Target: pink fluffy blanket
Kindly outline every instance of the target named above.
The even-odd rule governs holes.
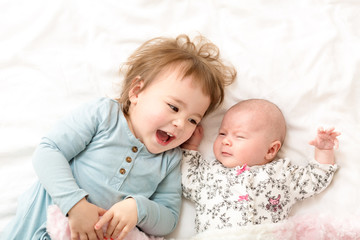
[[[68,221],[67,217],[64,216],[59,208],[55,205],[52,205],[48,207],[47,214],[47,231],[52,239],[53,240],[71,240],[70,230]],[[162,240],[165,238],[150,236],[148,235],[136,228],[134,228],[126,237],[124,240]]]
[[[210,230],[193,236],[190,240],[246,240],[250,239],[283,240],[356,240],[360,240],[360,227],[359,216],[336,217],[322,214],[317,214],[313,213],[294,216],[289,218],[285,221],[277,223],[273,223],[240,227],[214,230]],[[53,205],[48,208],[48,214],[47,231],[53,240],[70,240],[70,233],[68,220],[61,212],[57,206]],[[163,240],[165,238],[149,236],[136,228],[129,233],[125,240]]]
[[[250,239],[273,240],[360,240],[360,227],[359,216],[345,216],[347,217],[332,216],[320,214],[302,214],[304,215],[293,216],[282,222],[257,225],[251,225],[242,227],[213,230],[209,230],[191,237],[191,240],[246,240]]]

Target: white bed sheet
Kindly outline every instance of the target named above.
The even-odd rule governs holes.
[[[237,101],[248,98],[266,98],[276,103],[283,111],[288,123],[288,136],[280,155],[289,157],[299,164],[305,163],[313,154],[313,148],[306,143],[314,136],[318,125],[335,126],[342,134],[339,138],[341,147],[336,152],[337,162],[341,166],[329,188],[318,196],[298,204],[293,210],[292,215],[313,212],[329,213],[344,216],[359,215],[360,162],[358,150],[360,137],[360,1],[342,0],[335,1],[317,0],[291,1],[286,0],[252,1],[239,0],[177,1],[158,0],[128,1],[106,0],[102,1],[68,0],[49,1],[43,0],[1,0],[0,5],[0,205],[0,232],[15,214],[18,196],[37,179],[31,164],[31,156],[40,139],[60,117],[79,105],[100,96],[115,97],[114,83],[122,81],[118,71],[120,64],[144,41],[157,36],[176,36],[182,32],[193,36],[200,32],[220,47],[223,58],[231,62],[238,71],[237,81],[228,89],[224,106],[204,120],[205,138],[200,149],[208,158],[213,158],[212,146],[223,112]],[[191,203],[184,201],[180,222],[175,232],[169,238],[186,239],[195,233],[193,225],[194,209]]]

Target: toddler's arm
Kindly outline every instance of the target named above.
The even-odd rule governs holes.
[[[326,129],[324,130],[322,127],[318,129],[317,136],[313,140],[309,142],[309,144],[315,146],[315,158],[319,163],[326,164],[334,164],[335,162],[334,151],[333,152],[334,147],[338,148],[339,143],[337,138],[341,133],[334,131],[335,129],[334,128]]]
[[[203,137],[203,129],[201,125],[198,125],[195,130],[191,137],[184,143],[180,147],[188,150],[193,150],[198,151],[198,148],[200,144]]]

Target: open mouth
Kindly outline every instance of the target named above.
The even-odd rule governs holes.
[[[157,130],[156,135],[159,143],[163,145],[167,145],[170,142],[175,138],[175,136],[167,132],[161,130]]]

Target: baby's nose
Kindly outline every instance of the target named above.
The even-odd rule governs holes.
[[[231,145],[231,141],[226,137],[225,137],[222,142],[224,145],[229,145],[230,146]]]

